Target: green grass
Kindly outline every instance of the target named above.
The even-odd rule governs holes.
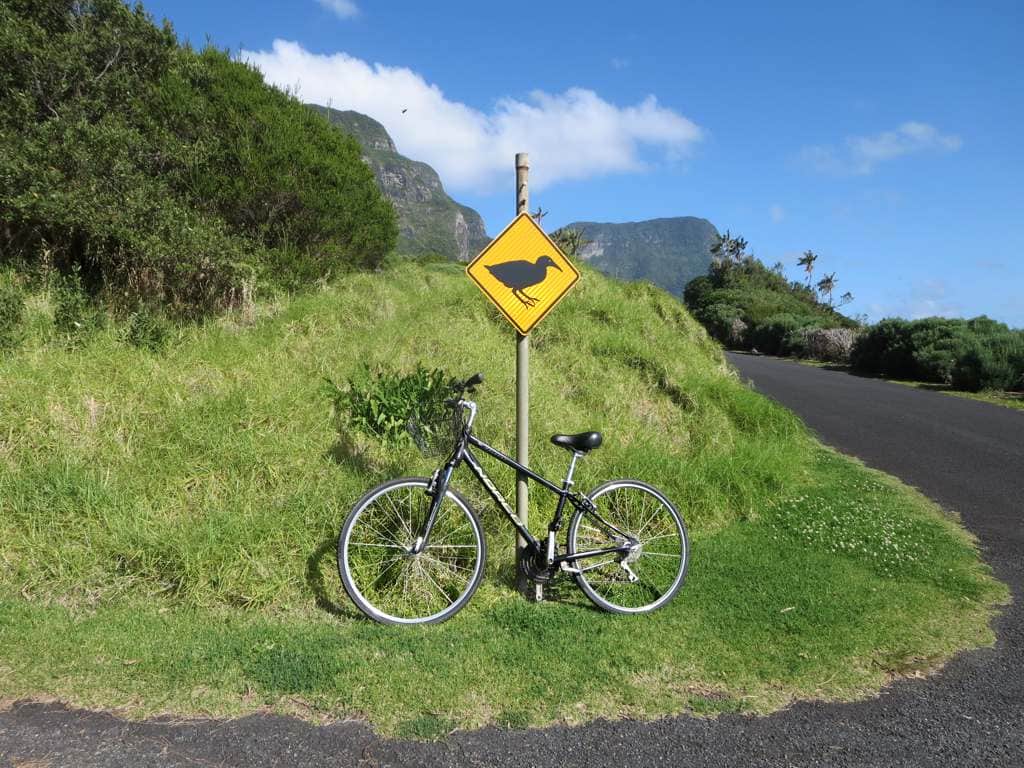
[[[1024,410],[1024,392],[1015,392],[992,390],[985,390],[977,392],[960,391],[940,385],[923,382],[890,379],[886,379],[895,383],[954,396],[1002,406],[1018,410]]]
[[[162,712],[232,715],[266,707],[314,718],[362,717],[387,733],[425,739],[488,722],[517,727],[604,717],[651,717],[678,712],[770,711],[800,697],[847,699],[873,692],[893,675],[929,669],[960,649],[993,642],[987,621],[1007,591],[991,578],[964,531],[918,494],[815,444],[795,417],[738,382],[714,345],[674,299],[656,289],[610,281],[590,271],[532,337],[532,464],[547,475],[560,476],[568,457],[544,439],[557,430],[604,429],[606,445],[582,462],[580,488],[614,476],[635,476],[661,486],[681,509],[692,531],[693,557],[687,585],[668,607],[647,617],[615,617],[595,611],[568,583],[557,586],[551,603],[528,605],[511,589],[511,538],[507,525],[463,476],[458,485],[481,508],[491,547],[487,578],[468,608],[447,624],[426,628],[383,627],[360,619],[341,592],[334,564],[334,541],[345,512],[366,488],[391,476],[428,472],[432,465],[409,448],[393,453],[334,418],[322,379],[342,382],[364,363],[389,363],[409,371],[418,362],[463,374],[485,371],[478,430],[486,440],[512,447],[513,334],[455,266],[433,264],[349,277],[318,293],[261,304],[256,312],[181,331],[162,354],[135,349],[112,327],[77,348],[36,340],[0,362],[0,697],[46,695],[135,714]],[[534,490],[531,521],[541,531],[552,504]],[[31,303],[34,327],[46,327],[45,302]]]

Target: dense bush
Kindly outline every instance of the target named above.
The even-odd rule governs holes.
[[[761,353],[772,355],[785,355],[792,354],[793,350],[789,348],[787,341],[791,341],[791,335],[812,325],[816,319],[806,316],[796,316],[788,314],[780,314],[768,318],[752,328],[749,334],[750,343]]]
[[[713,338],[732,347],[742,346],[743,344],[746,327],[741,318],[741,310],[733,305],[719,303],[711,305],[703,309],[698,318]]]
[[[851,364],[857,370],[878,375],[937,383],[964,390],[1021,388],[1024,384],[1024,331],[1010,329],[1004,324],[982,316],[972,319],[927,318],[919,320],[886,319],[868,329],[855,343],[851,353]]]
[[[77,267],[88,295],[130,308],[142,303],[160,304],[179,314],[203,313],[229,303],[242,279],[255,277],[295,286],[349,267],[377,265],[396,240],[394,209],[381,196],[354,140],[333,128],[289,96],[265,85],[257,71],[212,48],[199,53],[179,46],[170,27],[157,28],[139,5],[131,9],[118,0],[1,0],[0,5],[0,211],[0,259],[19,267],[68,272]]]

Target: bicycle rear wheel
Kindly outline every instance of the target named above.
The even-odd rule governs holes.
[[[430,482],[425,478],[403,478],[386,483],[370,491],[356,504],[343,525],[338,542],[338,568],[345,590],[356,605],[366,616],[383,623],[404,624],[436,623],[448,619],[467,603],[482,579],[486,557],[486,547],[481,523],[469,504],[453,490],[449,489],[439,508],[429,542],[421,552],[413,554],[414,545],[425,524],[431,501],[425,491]]]
[[[582,571],[575,578],[582,591],[600,608],[615,613],[642,613],[652,611],[666,604],[683,585],[689,560],[689,544],[685,525],[680,514],[661,492],[651,486],[635,480],[616,480],[601,485],[587,496],[597,507],[597,517],[577,509],[569,526],[567,548],[569,554],[620,546],[627,543],[626,535],[638,543],[630,552],[584,559],[572,563]]]

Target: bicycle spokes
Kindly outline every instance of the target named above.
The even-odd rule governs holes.
[[[417,551],[416,543],[422,535],[431,500],[420,485],[409,484],[390,487],[368,500],[357,512],[347,527],[340,556],[348,578],[362,600],[383,616],[399,621],[420,621],[446,613],[462,597],[478,575],[481,556],[481,534],[475,522],[460,505],[448,497],[441,503],[427,544]]]
[[[592,500],[597,504],[598,515],[583,514],[575,521],[571,531],[573,551],[597,550],[612,547],[628,547],[628,550],[610,557],[601,557],[592,564],[581,561],[579,579],[586,592],[600,605],[627,612],[649,610],[662,602],[679,584],[687,555],[685,538],[678,513],[657,494],[640,485],[624,483],[610,486],[595,494]]]

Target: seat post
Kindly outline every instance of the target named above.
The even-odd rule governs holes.
[[[573,484],[573,480],[572,480],[578,459],[585,455],[581,452],[577,451],[573,451],[571,460],[564,483],[564,486],[567,490]]]

